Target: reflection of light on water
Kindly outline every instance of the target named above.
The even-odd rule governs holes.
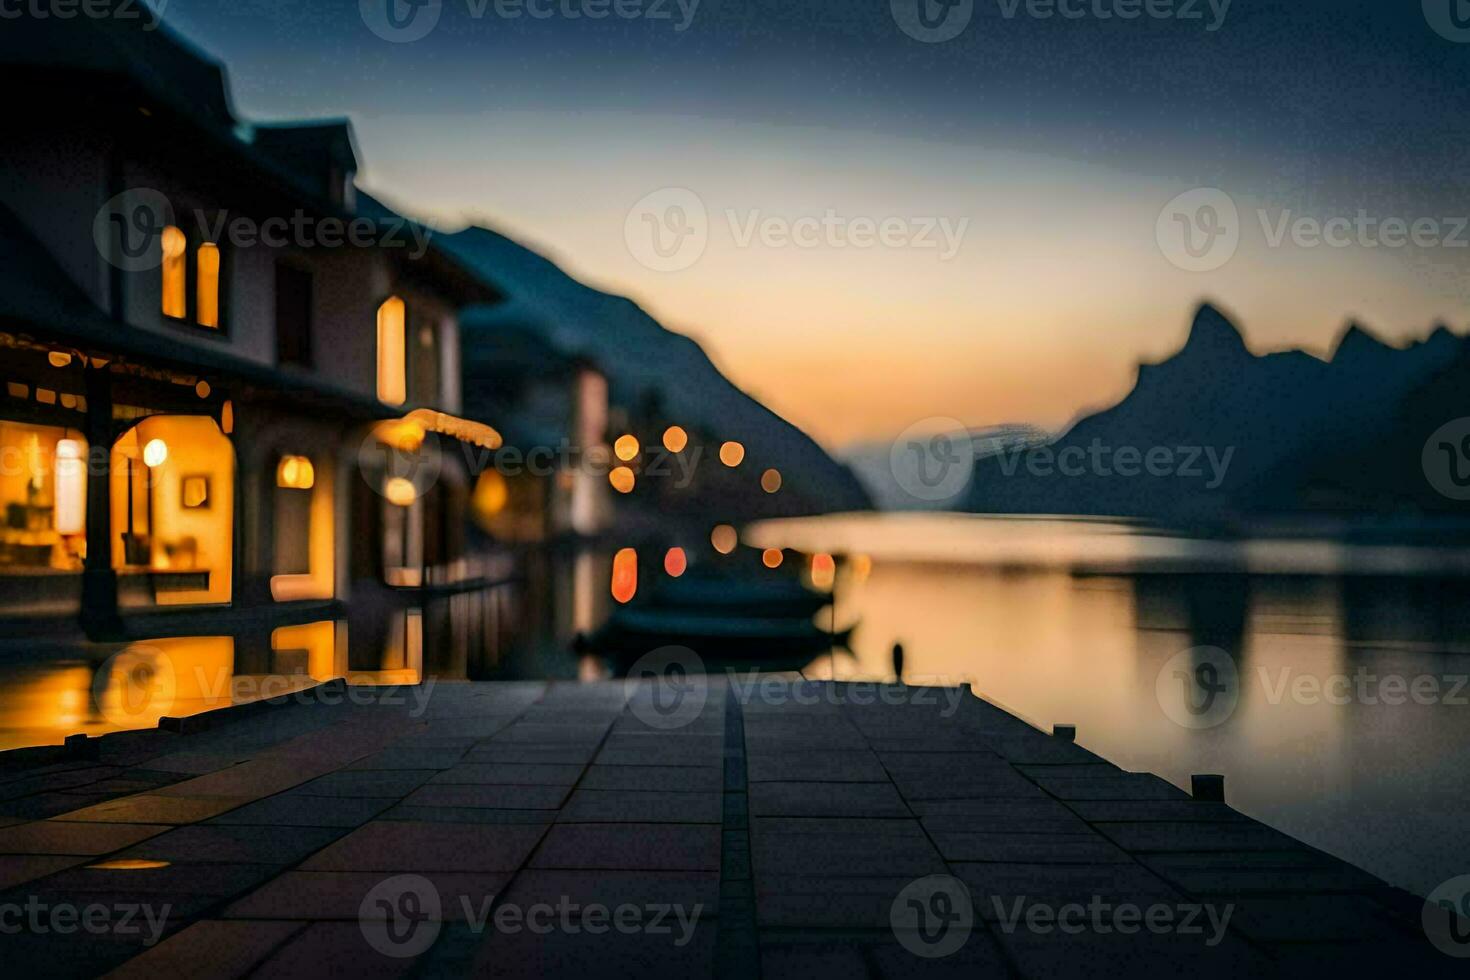
[[[141,859],[113,859],[85,866],[90,870],[118,870],[122,871],[153,870],[170,866],[170,862],[161,860]]]

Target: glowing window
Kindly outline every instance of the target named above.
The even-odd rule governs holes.
[[[727,441],[720,447],[719,456],[721,461],[725,466],[733,468],[741,464],[745,456],[745,449],[739,442]]]
[[[199,325],[217,329],[219,325],[219,293],[220,253],[217,245],[205,242],[200,245],[196,258],[196,320]]]
[[[612,596],[620,603],[627,603],[635,596],[637,589],[637,554],[635,549],[625,548],[616,553],[614,558],[611,585]]]
[[[378,352],[377,395],[380,401],[390,405],[400,405],[406,401],[405,323],[406,317],[405,303],[398,296],[388,298],[379,308],[377,315],[377,348]]]
[[[184,234],[178,227],[170,225],[164,228],[161,235],[162,261],[161,271],[162,279],[161,311],[166,316],[182,319],[186,316],[186,284],[185,257],[187,241]]]
[[[278,464],[276,476],[277,486],[286,489],[309,490],[315,485],[315,477],[313,463],[305,456],[286,455],[282,457]]]
[[[0,420],[0,568],[46,568],[71,571],[80,570],[85,526],[87,444],[67,429]]]

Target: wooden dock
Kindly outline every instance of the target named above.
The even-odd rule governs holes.
[[[674,692],[652,683],[456,683],[305,700],[161,730],[105,736],[58,760],[20,752],[0,761],[0,945],[11,975],[155,977],[402,976],[578,977],[1110,977],[1317,976],[1360,969],[1439,977],[1463,966],[1429,945],[1421,919],[1424,902],[1215,802],[1197,801],[1156,776],[1124,772],[1065,737],[1043,733],[966,691],[766,678],[753,686],[738,678],[694,678]]]

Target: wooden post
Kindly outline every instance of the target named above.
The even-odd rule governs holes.
[[[107,369],[88,366],[85,371],[87,405],[85,431],[88,444],[86,518],[87,552],[83,572],[80,622],[85,634],[92,640],[113,640],[123,638],[123,626],[118,609],[118,581],[112,562],[112,538],[110,484],[110,466],[113,436],[111,378]]]
[[[1225,799],[1224,788],[1224,775],[1218,774],[1194,774],[1191,778],[1191,794],[1196,801],[1223,803]]]

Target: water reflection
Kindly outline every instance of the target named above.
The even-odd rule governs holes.
[[[421,677],[422,641],[418,617],[409,616],[382,656],[383,670],[348,670],[346,623],[326,621],[279,628],[271,632],[269,645],[257,649],[252,638],[228,636],[170,637],[120,644],[77,644],[28,650],[25,661],[0,663],[0,751],[27,746],[60,744],[70,734],[98,736],[118,731],[155,728],[163,717],[182,717],[229,706],[287,696],[328,680],[345,677],[353,685],[416,684]]]
[[[890,677],[892,643],[905,644],[907,680],[928,683],[970,681],[980,693],[1042,727],[1075,723],[1080,742],[1127,769],[1154,771],[1187,789],[1192,772],[1224,772],[1228,801],[1240,809],[1421,894],[1470,861],[1463,840],[1462,816],[1470,806],[1470,686],[1470,616],[1463,601],[1468,580],[1445,572],[1463,566],[1464,556],[1445,549],[1361,548],[1327,542],[1296,555],[1286,543],[1194,542],[1118,525],[931,517],[805,520],[757,527],[751,537],[760,545],[873,555],[866,582],[844,564],[837,582],[839,618],[859,622],[850,657],[823,658],[811,671]],[[1237,682],[1230,710],[1196,728],[1172,719],[1165,686],[1183,652],[1197,665],[1212,647],[1227,659],[1216,678],[1233,670]],[[1390,553],[1397,574],[1378,573]]]

